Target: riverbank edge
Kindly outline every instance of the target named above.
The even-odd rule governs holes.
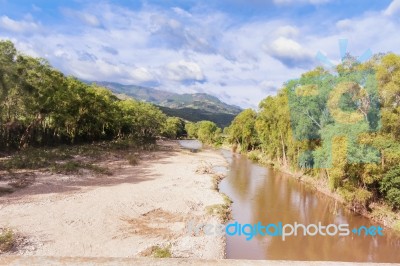
[[[265,158],[261,158],[255,159],[250,157],[251,152],[243,153],[234,151],[233,146],[227,145],[223,145],[219,148],[229,150],[233,153],[239,154],[244,156],[253,162],[263,166],[269,166],[291,177],[309,187],[315,192],[321,193],[333,199],[351,212],[360,215],[393,231],[398,234],[400,234],[400,213],[392,210],[388,205],[377,202],[373,202],[368,206],[371,210],[364,209],[360,211],[353,209],[343,198],[339,193],[335,191],[333,192],[329,189],[327,180],[322,178],[317,178],[307,175],[300,171],[295,171],[287,167],[283,166],[277,161],[270,160]],[[374,210],[378,213],[374,215]],[[377,217],[379,213],[381,216]]]
[[[209,169],[209,174],[212,178],[212,185],[211,189],[217,192],[222,198],[224,202],[221,206],[222,207],[221,211],[224,211],[223,215],[218,217],[221,222],[225,224],[229,222],[229,221],[233,219],[232,215],[232,211],[231,206],[232,208],[233,201],[228,195],[220,191],[219,184],[227,177],[227,173],[219,173],[212,169]],[[223,167],[227,169],[227,172],[229,171],[229,164],[227,159],[221,154],[221,150],[224,147],[216,146],[209,146],[205,145],[201,150],[207,150],[219,155],[223,157],[224,161],[224,165],[213,165],[213,167]],[[225,250],[226,248],[226,237],[224,237]],[[226,260],[226,253],[225,251],[224,256]]]
[[[229,165],[228,161],[221,153],[221,148],[217,146],[211,145],[206,145],[202,144],[202,147],[198,149],[193,149],[185,147],[178,141],[177,142],[181,150],[190,150],[191,153],[203,152],[210,152],[221,157],[224,163],[220,163],[214,164],[212,163],[206,166],[202,169],[197,169],[196,173],[204,174],[210,178],[210,190],[218,193],[219,197],[222,199],[223,203],[219,204],[212,205],[205,208],[205,214],[217,218],[221,224],[225,224],[232,220],[232,211],[231,207],[233,202],[231,198],[226,194],[220,191],[219,185],[223,179],[227,178],[227,173],[229,170]],[[223,259],[226,259],[227,254],[226,251],[227,240],[225,234],[222,238],[223,244]],[[226,169],[227,172],[219,173],[213,169],[215,167],[222,167]]]

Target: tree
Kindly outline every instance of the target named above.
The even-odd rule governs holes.
[[[49,63],[44,59],[29,57],[18,52],[10,41],[0,41],[0,148],[22,148],[32,145],[46,145],[58,143],[65,143],[88,142],[100,140],[109,140],[124,137],[128,137],[143,141],[153,141],[163,128],[165,124],[166,116],[154,105],[133,100],[121,101],[110,91],[95,84],[88,85],[72,77],[66,77],[59,71],[51,67]]]
[[[381,192],[384,193],[386,199],[392,206],[396,208],[400,208],[400,167],[396,165],[396,167],[387,172],[384,177],[381,184]]]
[[[227,130],[228,134],[228,140],[231,143],[239,144],[242,151],[247,151],[256,148],[258,141],[257,133],[255,129],[255,122],[257,117],[257,113],[251,109],[246,109],[236,116]]]
[[[166,120],[162,130],[162,135],[168,138],[175,139],[184,135],[185,133],[185,124],[183,120],[177,117],[168,117]]]
[[[204,143],[208,144],[212,144],[216,139],[218,131],[217,132],[218,128],[216,124],[210,121],[201,121],[197,123],[198,132],[197,130],[197,133],[198,139]]]
[[[199,136],[197,135],[198,129],[198,124],[190,122],[185,124],[185,129],[189,138],[196,138]]]

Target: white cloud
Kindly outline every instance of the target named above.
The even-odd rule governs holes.
[[[181,16],[186,16],[184,17],[192,18],[192,17],[191,13],[188,12],[178,7],[175,7],[171,9],[177,14]]]
[[[354,22],[352,20],[348,19],[344,19],[339,21],[336,23],[337,28],[340,30],[347,30],[352,28]]]
[[[400,0],[393,0],[391,3],[383,13],[387,16],[391,16],[395,14],[400,11]]]
[[[284,37],[280,37],[275,40],[270,44],[265,44],[264,49],[267,53],[278,60],[285,65],[290,68],[299,67],[309,67],[313,62],[313,54],[304,48],[297,42],[291,39]]]
[[[265,81],[261,81],[259,85],[260,88],[267,93],[271,94],[272,93],[276,92],[278,86],[276,85],[278,84],[274,84],[276,83],[269,80],[263,80]]]
[[[298,36],[300,32],[299,29],[293,26],[287,25],[286,25],[278,28],[275,33],[279,36],[283,37],[287,37],[290,38]]]
[[[141,67],[134,69],[131,73],[131,75],[134,80],[139,83],[143,83],[156,80],[155,79],[155,78],[147,69],[143,67]]]
[[[303,72],[312,68],[319,63],[313,61],[317,52],[321,51],[334,61],[339,60],[338,39],[349,38],[349,52],[355,55],[360,55],[369,47],[374,52],[400,51],[398,30],[400,26],[394,16],[384,16],[382,12],[372,12],[341,20],[327,25],[320,33],[314,27],[320,21],[311,16],[306,23],[297,23],[293,20],[284,18],[276,19],[269,18],[239,21],[219,11],[198,9],[190,12],[177,8],[167,9],[146,5],[141,10],[131,10],[114,5],[99,3],[80,10],[72,10],[75,16],[70,16],[80,23],[84,18],[77,19],[76,14],[89,14],[93,15],[75,31],[76,24],[72,21],[66,25],[52,25],[44,26],[26,18],[23,22],[36,24],[46,29],[34,32],[28,36],[15,30],[0,31],[0,38],[10,38],[22,52],[47,58],[53,65],[66,73],[88,80],[103,80],[148,86],[157,86],[161,89],[183,93],[192,93],[201,91],[218,96],[232,104],[256,107],[260,101],[268,95],[272,95],[287,80],[299,77]],[[13,21],[17,23],[21,28],[21,21]]]
[[[166,77],[169,79],[176,81],[203,81],[205,78],[202,70],[199,65],[193,62],[189,62],[181,60],[182,61],[170,63],[166,67]]]
[[[79,16],[84,22],[91,26],[98,27],[96,26],[100,26],[100,22],[97,17],[91,14],[87,13],[80,13]]]
[[[30,32],[35,31],[36,31],[40,28],[38,24],[34,22],[21,20],[21,21],[14,20],[10,18],[7,16],[1,16],[0,19],[0,28],[2,28],[8,31],[19,33],[30,31]]]
[[[87,12],[78,11],[70,9],[65,8],[61,10],[63,12],[65,16],[75,19],[78,19],[86,24],[86,25],[94,27],[97,27],[101,25],[101,23],[97,16],[91,13]]]

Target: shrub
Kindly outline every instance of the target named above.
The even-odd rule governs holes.
[[[262,158],[262,155],[260,151],[258,150],[254,150],[249,152],[248,151],[247,156],[251,161],[256,162],[260,162]]]
[[[128,163],[131,165],[133,165],[133,166],[138,164],[139,162],[138,156],[135,154],[131,154],[127,156]]]
[[[14,246],[15,240],[14,234],[12,230],[10,229],[0,229],[0,253],[9,251]]]
[[[232,200],[226,195],[222,193],[223,198],[224,202],[223,204],[216,204],[208,206],[206,208],[207,213],[211,215],[216,215],[220,220],[220,221],[224,223],[228,221],[232,218],[231,215],[231,211],[230,207],[232,203]]]
[[[338,192],[348,204],[354,208],[364,208],[367,206],[373,195],[372,192],[362,188],[357,188],[348,183],[345,183],[344,186],[339,188]]]
[[[400,167],[396,167],[388,171],[385,175],[381,183],[381,187],[380,188],[381,192],[385,195],[385,198],[392,207],[396,208],[400,208]]]
[[[154,246],[152,250],[152,256],[155,258],[171,258],[172,256],[170,249],[170,246],[165,247],[155,246]]]

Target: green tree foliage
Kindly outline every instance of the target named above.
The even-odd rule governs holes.
[[[242,151],[247,151],[256,147],[258,143],[258,139],[257,134],[255,128],[255,122],[257,117],[257,113],[251,109],[247,109],[243,111],[237,116],[236,116],[227,130],[228,138],[230,141],[236,144],[240,144]]]
[[[181,137],[185,134],[185,122],[181,119],[177,117],[168,117],[165,122],[164,127],[163,125],[162,135],[168,138],[175,139]]]
[[[400,122],[399,118],[400,108],[400,56],[393,54],[388,54],[382,58],[380,63],[376,67],[376,71],[378,80],[380,87],[380,91],[379,91],[381,102],[382,130],[383,132],[391,134],[396,140],[400,140]]]
[[[258,112],[246,110],[239,114],[228,128],[225,128],[226,141],[235,145],[239,144],[243,150],[257,148],[270,160],[274,161],[284,167],[303,170],[310,174],[320,178],[325,178],[327,183],[332,190],[338,190],[343,197],[355,206],[364,207],[372,200],[383,198],[396,208],[400,207],[400,138],[400,56],[393,54],[377,55],[367,62],[361,63],[348,54],[345,59],[336,69],[337,74],[331,74],[320,67],[303,74],[300,79],[288,81],[276,96],[270,96],[260,102]]]
[[[187,136],[190,138],[196,138],[198,137],[197,133],[198,129],[198,124],[196,123],[189,122],[185,124],[185,129],[187,133]]]
[[[217,126],[214,122],[208,121],[201,121],[197,123],[198,128],[197,133],[198,139],[204,143],[209,144],[211,144],[215,142],[218,134],[220,133]]]
[[[390,204],[394,207],[399,208],[400,206],[400,167],[398,166],[397,166],[386,173],[382,181],[381,186],[381,190],[385,195],[385,197]]]
[[[70,143],[112,139],[122,137],[130,137],[144,141],[153,141],[165,126],[166,117],[160,110],[151,104],[130,100],[121,101],[107,89],[92,85],[88,85],[71,77],[66,77],[60,72],[51,67],[46,60],[29,57],[18,52],[10,41],[0,41],[0,148],[21,148],[30,145],[50,145],[60,143]]]
[[[293,143],[292,131],[290,129],[291,124],[290,123],[289,108],[288,104],[287,89],[283,89],[276,97],[268,97],[262,101],[259,105],[260,110],[256,119],[255,127],[260,143],[260,148],[269,158],[271,160],[277,161],[283,165],[288,165],[290,161],[295,160],[294,155],[296,154],[297,144]]]
[[[208,121],[200,121],[196,123],[186,123],[185,127],[187,134],[189,138],[196,138],[206,144],[217,144],[217,145],[222,143],[222,131],[214,122]]]

